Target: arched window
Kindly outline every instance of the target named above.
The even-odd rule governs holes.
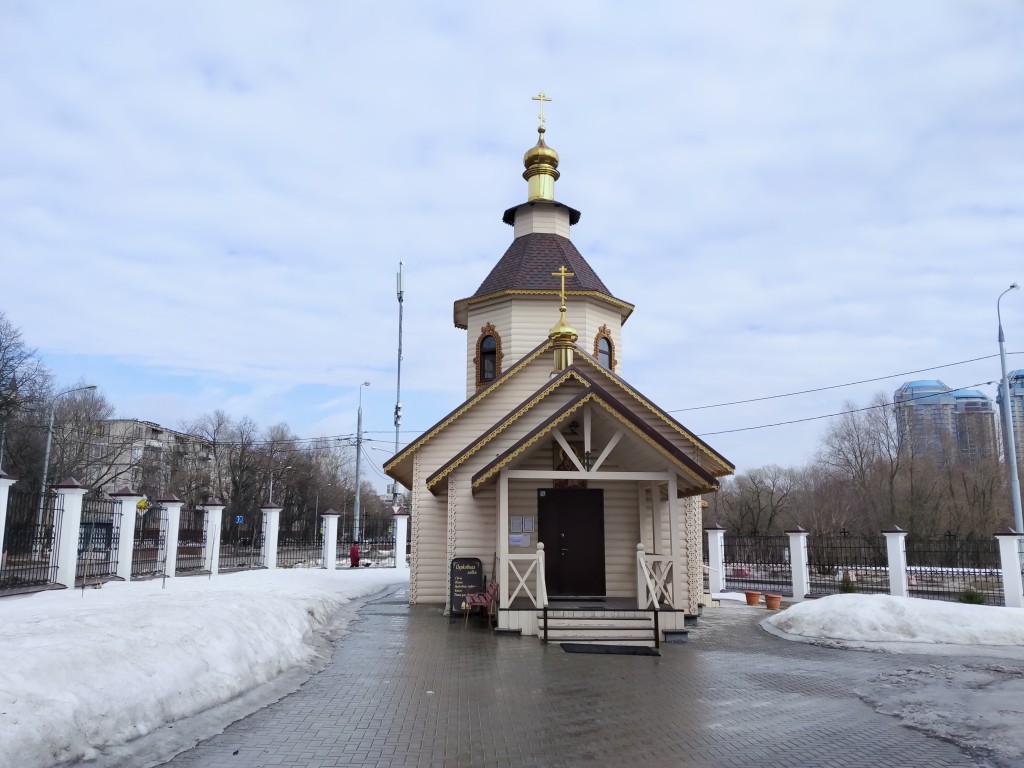
[[[490,381],[497,377],[497,343],[493,335],[487,335],[480,341],[480,381]]]
[[[476,356],[474,360],[475,365],[477,390],[489,384],[502,374],[502,360],[503,356],[501,338],[493,324],[487,323],[482,328],[476,344]]]
[[[600,365],[614,372],[617,364],[615,356],[611,330],[607,325],[602,325],[599,329],[594,339],[594,348],[593,357],[598,361]]]
[[[612,363],[611,343],[609,339],[605,337],[599,338],[598,347],[598,362],[604,367],[611,369]]]

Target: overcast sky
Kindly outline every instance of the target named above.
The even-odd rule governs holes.
[[[363,411],[376,471],[392,451],[397,349],[396,270],[406,262],[403,444],[464,399],[464,332],[452,325],[452,301],[472,294],[512,240],[501,213],[526,198],[521,156],[536,140],[536,92],[547,92],[547,140],[562,157],[555,197],[583,212],[572,239],[615,296],[635,304],[620,350],[625,378],[669,411],[889,376],[895,378],[807,395],[674,414],[743,470],[769,464],[801,466],[813,458],[829,420],[737,432],[731,430],[829,414],[920,377],[994,394],[999,371],[995,298],[1013,281],[1024,281],[1024,5],[1010,1],[553,3],[239,2],[0,2],[0,306],[64,384],[95,383],[123,415],[172,426],[218,408],[267,426],[286,421],[301,437],[353,434],[359,381],[370,380]],[[1024,367],[1024,292],[1002,301],[1010,369]],[[988,355],[976,363],[930,369]]]

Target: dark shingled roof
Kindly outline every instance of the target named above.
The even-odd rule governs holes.
[[[516,238],[471,298],[479,297],[502,291],[515,290],[559,290],[560,279],[551,275],[564,265],[575,276],[566,278],[566,291],[596,291],[611,297],[611,293],[570,240],[562,236],[548,233],[532,233]]]

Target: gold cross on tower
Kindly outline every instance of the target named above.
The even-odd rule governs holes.
[[[544,126],[545,122],[544,115],[544,101],[551,102],[551,98],[547,97],[542,90],[538,95],[532,98],[532,99],[540,102],[539,106],[540,108],[539,117],[540,125]]]
[[[566,310],[565,278],[575,276],[574,273],[567,271],[566,267],[562,265],[558,272],[552,273],[552,276],[557,276],[561,278],[560,297],[560,305],[561,303],[560,311],[564,313]]]

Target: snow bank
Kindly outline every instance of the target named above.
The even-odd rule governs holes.
[[[796,604],[762,622],[793,637],[857,643],[915,643],[984,646],[1024,646],[1024,610],[1002,607],[982,606],[879,595],[840,594]]]
[[[227,701],[270,680],[287,669],[312,661],[317,653],[314,640],[340,606],[409,576],[407,571],[367,569],[334,571],[290,569],[227,574],[212,579],[194,577],[155,581],[105,584],[101,589],[71,590],[0,599],[0,765],[41,766],[95,756],[99,747],[128,742],[163,725]]]

